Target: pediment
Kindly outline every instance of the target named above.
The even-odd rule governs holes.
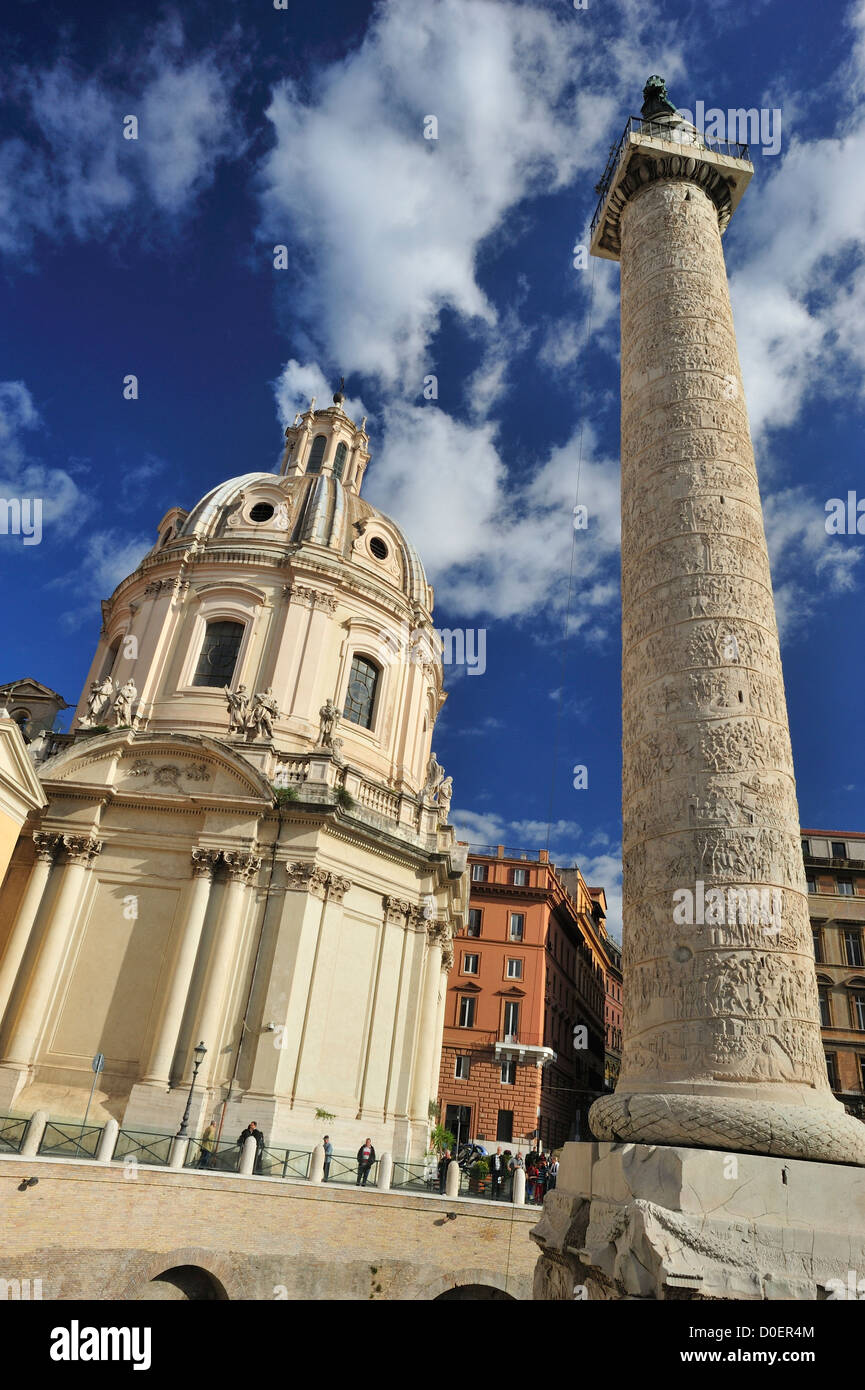
[[[40,773],[47,788],[56,790],[65,783],[78,787],[112,788],[116,796],[190,801],[213,800],[221,802],[253,799],[270,803],[273,793],[266,779],[236,751],[209,737],[184,735],[129,735],[128,731],[118,731],[80,741],[43,765]]]

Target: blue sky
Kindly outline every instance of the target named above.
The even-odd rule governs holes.
[[[3,680],[29,674],[76,699],[99,632],[99,604],[152,544],[157,521],[172,504],[188,507],[222,478],[278,465],[283,424],[344,372],[349,402],[368,416],[373,455],[363,494],[399,520],[418,545],[436,590],[438,626],[487,629],[487,666],[482,677],[451,671],[435,751],[455,780],[454,817],[465,839],[550,851],[608,889],[614,922],[618,911],[620,824],[618,520],[618,266],[571,263],[595,206],[594,186],[649,73],[661,72],[677,105],[779,109],[783,135],[777,156],[754,151],[755,175],[726,237],[727,260],[772,558],[803,824],[861,829],[864,536],[827,536],[825,501],[865,487],[862,453],[865,354],[865,3],[825,8],[788,0],[748,5],[549,0],[393,0],[377,6],[321,0],[313,6],[228,4],[13,4],[5,7],[0,120],[0,497],[43,497],[42,544],[0,534]],[[589,527],[572,531],[577,472]],[[139,400],[122,399],[125,374],[139,376]],[[123,117],[138,117],[139,140],[123,140]],[[276,244],[288,246],[288,270],[273,268]],[[587,788],[572,787],[575,764],[587,765]],[[423,138],[427,115],[438,120],[437,140]],[[422,395],[429,374],[438,378],[437,400]],[[563,640],[573,542],[568,640]]]

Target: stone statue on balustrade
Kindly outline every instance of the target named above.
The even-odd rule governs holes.
[[[241,684],[236,691],[230,691],[227,684],[224,689],[229,711],[229,733],[237,732],[242,733],[246,731],[249,706],[249,697],[246,692],[246,686]]]
[[[115,685],[116,694],[113,703],[115,718],[115,727],[131,726],[133,705],[137,698],[138,692],[131,678],[121,687]]]
[[[115,694],[115,687],[110,677],[106,677],[101,681],[91,683],[87,701],[87,713],[78,720],[78,728],[91,728],[103,722],[112,704]]]
[[[270,687],[263,693],[257,692],[254,698],[254,702],[246,717],[245,730],[248,739],[258,738],[273,739],[273,720],[279,716],[279,709]]]
[[[437,760],[435,754],[432,750],[427,767],[426,781],[423,790],[424,799],[433,800],[444,778],[444,770]]]
[[[320,727],[316,746],[320,748],[334,748],[334,735],[340,719],[339,711],[329,698],[320,709]],[[342,742],[338,741],[338,747]]]
[[[453,789],[453,776],[444,776],[439,786],[437,795],[438,821],[439,825],[447,825]]]

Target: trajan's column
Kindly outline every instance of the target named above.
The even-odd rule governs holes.
[[[592,252],[621,262],[621,408],[623,649],[624,1056],[616,1092],[594,1103],[590,1122],[598,1139],[718,1149],[865,1165],[865,1127],[833,1100],[823,1053],[785,696],[761,507],[720,238],[753,171],[745,147],[710,147],[671,107],[661,78],[652,77],[645,88],[642,121],[632,123],[600,186],[601,204],[593,229]]]

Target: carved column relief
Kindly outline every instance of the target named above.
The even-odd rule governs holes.
[[[600,1138],[721,1147],[845,1162],[865,1162],[865,1127],[846,1116],[829,1089],[823,1052],[790,740],[767,549],[715,203],[697,183],[653,177],[621,210],[622,402],[623,779],[624,1050],[618,1089],[592,1107],[591,1126]]]

